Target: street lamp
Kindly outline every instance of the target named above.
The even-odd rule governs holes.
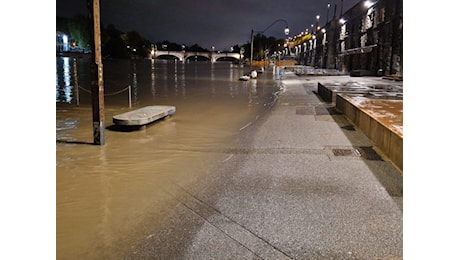
[[[262,31],[258,31],[258,33],[262,33],[262,34],[272,26],[276,23],[281,21],[285,23],[286,25],[284,32],[286,36],[289,35],[289,30],[287,21],[283,19],[279,19],[277,20],[276,20],[266,28]],[[250,55],[250,66],[252,66],[253,58],[253,48],[254,34],[254,30],[251,30],[251,38]]]
[[[364,5],[367,9],[368,8],[375,4],[373,1],[366,0],[364,3]]]
[[[329,2],[327,5],[327,11],[326,24],[328,23],[329,11],[329,10],[331,6],[331,5]]]
[[[316,18],[316,31],[318,31],[320,29],[319,24],[320,15],[317,15]]]

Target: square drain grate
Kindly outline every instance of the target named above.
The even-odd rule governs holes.
[[[361,155],[358,149],[332,149],[334,156],[347,156],[360,157]]]
[[[372,148],[374,147],[358,147],[356,148],[333,148],[332,151],[333,155],[339,157],[360,157],[367,160],[372,160],[383,161],[383,160],[379,154]]]

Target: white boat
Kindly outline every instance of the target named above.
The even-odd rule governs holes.
[[[249,76],[245,75],[243,76],[242,76],[238,79],[243,81],[247,81],[251,78]]]

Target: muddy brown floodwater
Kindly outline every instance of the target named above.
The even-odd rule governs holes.
[[[57,57],[56,68],[56,246],[57,259],[103,259],[120,258],[173,213],[166,203],[170,199],[165,194],[169,183],[192,184],[197,180],[206,180],[206,171],[217,162],[225,160],[228,155],[225,151],[232,148],[240,131],[259,118],[273,103],[279,88],[271,73],[262,73],[257,80],[239,81],[239,77],[249,72],[247,68],[230,63],[189,62],[185,63],[169,61],[131,60],[104,60],[105,110],[105,146],[93,145],[92,112],[89,79],[89,60]],[[176,114],[140,129],[125,131],[113,127],[112,116],[130,110],[127,85],[131,85],[131,110],[149,105],[172,105],[176,107]]]

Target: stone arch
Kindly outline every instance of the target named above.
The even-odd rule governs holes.
[[[234,61],[238,61],[244,57],[241,54],[237,53],[215,53],[217,54],[213,54],[213,60],[216,61],[223,59],[232,59]]]
[[[239,58],[238,58],[231,56],[220,56],[222,57],[218,57],[217,56],[216,61],[229,61],[233,62],[235,61],[239,61]]]
[[[180,61],[182,61],[182,57],[181,57],[178,55],[176,55],[171,53],[169,54],[164,54],[158,55],[155,57],[160,59],[166,57],[174,57],[178,59]]]
[[[186,55],[184,59],[185,61],[187,60],[191,60],[198,59],[198,57],[203,58],[207,60],[211,61],[211,59],[208,55],[204,55],[199,53],[190,53],[186,54]]]

